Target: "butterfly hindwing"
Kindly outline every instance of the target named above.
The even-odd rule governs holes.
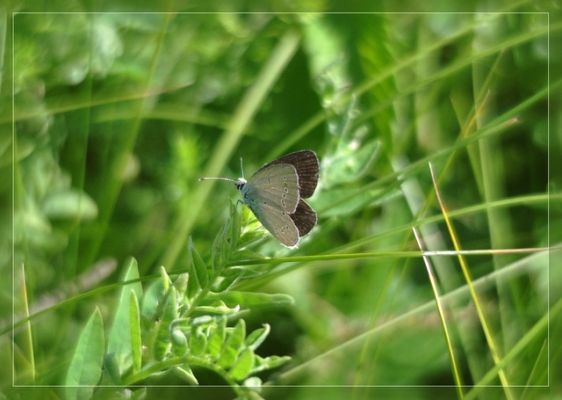
[[[319,179],[319,162],[315,152],[308,150],[302,150],[285,155],[265,165],[262,169],[272,165],[285,163],[293,165],[297,172],[299,178],[300,194],[300,198],[307,198],[311,197],[315,190]]]
[[[310,232],[315,225],[317,221],[317,217],[316,213],[305,201],[301,199],[294,213],[289,216],[295,224],[299,232],[299,236],[303,236]]]
[[[261,208],[256,209],[250,205],[250,207],[256,217],[267,230],[278,240],[287,247],[292,247],[296,246],[299,240],[299,231],[294,222],[286,211],[280,209],[269,205]]]

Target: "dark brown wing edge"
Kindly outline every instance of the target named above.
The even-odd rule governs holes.
[[[303,200],[301,199],[294,213],[289,215],[295,224],[299,232],[299,236],[301,237],[309,233],[316,224],[317,220],[317,216],[315,211]]]
[[[265,165],[262,168],[272,164],[287,163],[293,165],[297,171],[299,177],[300,197],[303,198],[308,198],[312,196],[317,186],[319,175],[319,161],[315,153],[310,150],[303,150],[295,152],[283,156]]]

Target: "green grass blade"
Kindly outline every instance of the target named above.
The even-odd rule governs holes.
[[[562,310],[562,300],[559,300],[555,305],[550,308],[550,313],[543,316],[509,351],[503,359],[499,362],[490,370],[485,375],[481,380],[476,383],[474,388],[469,392],[467,393],[466,400],[471,400],[477,398],[479,393],[486,385],[490,384],[503,368],[504,368],[517,356],[527,349],[528,345],[540,336],[541,338],[547,329],[549,320],[554,320],[559,315]]]
[[[500,362],[499,350],[494,337],[491,332],[488,321],[484,313],[482,303],[475,289],[470,271],[464,256],[459,254],[458,259],[466,282],[470,291],[471,297],[477,312],[479,320],[483,330],[493,360],[496,365]],[[447,215],[446,208],[438,189],[432,166],[430,165],[430,170],[436,196],[442,213],[444,217],[451,240],[452,239],[455,250],[460,252],[461,248],[455,229]],[[509,382],[504,370],[499,369],[499,377],[503,387],[506,397],[511,400],[512,395]]]
[[[396,317],[366,331],[328,350],[310,358],[302,362],[298,365],[282,373],[278,378],[277,382],[285,382],[293,380],[309,368],[314,368],[318,362],[326,362],[326,357],[334,356],[340,352],[346,352],[357,346],[367,340],[387,330],[395,329],[398,325],[419,314],[429,312],[433,310],[435,306],[434,299],[403,313]],[[479,278],[472,282],[473,288],[482,291],[486,290],[493,286],[498,279],[505,281],[511,280],[525,274],[530,274],[539,270],[547,265],[548,255],[548,250],[543,252],[531,255],[509,265],[498,271],[494,271],[487,275]],[[442,296],[442,304],[446,306],[470,298],[472,289],[466,284]]]
[[[30,372],[26,375],[30,375],[31,382],[35,382],[36,373],[35,358],[33,344],[33,332],[31,322],[29,319],[23,329],[22,335],[24,339],[21,347],[22,349],[28,364],[26,369]],[[23,314],[27,319],[30,316],[29,311],[28,294],[26,280],[25,268],[22,262],[20,272],[20,278],[19,282],[21,286],[19,291],[21,298],[21,306],[23,309]]]
[[[443,304],[442,304],[437,281],[430,261],[428,257],[424,255],[422,258],[426,267],[428,276],[435,300],[435,303],[440,320],[446,342],[457,392],[458,398],[463,399],[462,383],[461,374],[448,326]],[[414,227],[413,231],[417,244],[421,251],[424,250],[420,236],[416,229]]]

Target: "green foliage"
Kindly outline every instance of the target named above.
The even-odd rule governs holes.
[[[5,398],[187,399],[276,398],[498,398],[547,399],[560,393],[562,325],[560,321],[561,274],[562,200],[561,116],[562,59],[558,53],[561,19],[550,2],[469,2],[420,7],[419,2],[283,2],[211,4],[152,3],[149,8],[165,13],[146,13],[146,4],[122,0],[105,4],[75,0],[33,3],[23,0],[0,5],[0,174],[0,273],[0,360],[14,375],[0,373],[0,391]],[[321,163],[320,185],[309,202],[318,213],[318,225],[293,249],[284,248],[262,229],[230,183],[196,180],[203,175],[238,177],[243,156],[246,179],[264,163],[290,151],[308,148],[317,152]],[[431,250],[429,261],[438,283],[433,291],[419,249]],[[434,197],[437,188],[445,205],[441,208]],[[428,162],[436,172],[436,185],[431,181]],[[411,234],[414,226],[422,238],[420,245]],[[454,387],[456,373],[467,387]],[[461,264],[454,246],[466,251]],[[141,12],[107,13],[108,9]],[[447,214],[454,229],[443,223]]]
[[[107,348],[103,348],[103,331],[101,327],[101,315],[96,312],[82,333],[69,370],[67,382],[95,385],[102,374],[102,362],[95,365],[87,358],[96,355],[102,360],[101,353],[83,355],[87,341],[95,334],[102,345],[88,351],[104,350],[107,383],[134,385],[149,382],[170,372],[187,384],[198,385],[198,380],[192,368],[207,369],[219,374],[241,396],[247,396],[257,386],[244,384],[245,380],[259,372],[276,368],[288,361],[290,357],[269,356],[264,358],[255,353],[270,331],[269,324],[248,334],[244,320],[240,318],[233,327],[228,326],[230,320],[238,318],[245,311],[257,306],[268,307],[292,304],[292,300],[288,295],[233,291],[213,292],[214,283],[222,278],[221,272],[228,272],[229,258],[221,258],[222,264],[206,263],[189,239],[188,270],[171,278],[162,266],[159,277],[143,293],[136,260],[132,259],[128,262],[123,279],[123,285],[114,308],[113,324],[109,334]],[[225,256],[237,252],[234,246],[238,241],[239,229],[231,229],[233,224],[240,225],[237,207],[231,207],[231,217],[216,237],[227,243],[212,247],[211,259],[219,260],[213,253],[219,251]],[[85,378],[74,378],[78,371],[84,371]],[[91,327],[95,315],[97,325]],[[141,314],[139,303],[143,305]],[[89,396],[94,388],[89,388]],[[92,381],[92,375],[98,378]]]

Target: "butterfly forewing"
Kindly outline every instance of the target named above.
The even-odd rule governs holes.
[[[294,213],[300,200],[299,191],[299,181],[295,167],[289,164],[277,164],[265,166],[259,170],[251,177],[242,190],[244,200],[254,211],[264,207],[270,207],[284,211],[290,214]]]
[[[272,165],[285,163],[286,164],[290,164],[294,166],[297,172],[299,178],[300,194],[301,199],[311,197],[315,190],[319,179],[319,162],[315,152],[308,150],[303,150],[292,153],[286,155],[265,165],[262,169]]]
[[[305,201],[301,199],[294,213],[289,216],[295,224],[299,232],[299,236],[303,236],[310,232],[315,225],[317,221],[317,217],[316,213]]]

